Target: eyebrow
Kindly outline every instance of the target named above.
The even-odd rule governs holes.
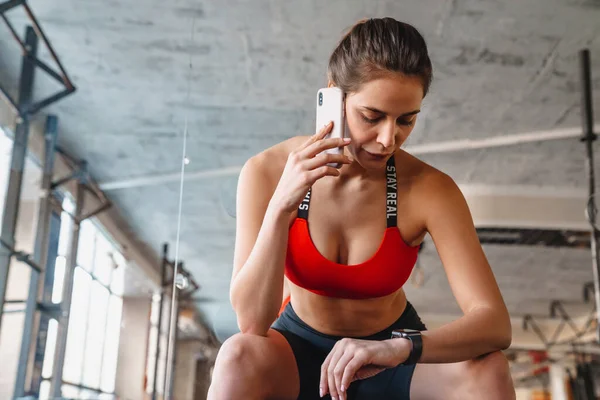
[[[383,115],[387,115],[388,114],[384,112],[375,108],[364,106],[363,107],[363,108],[373,112],[378,113]],[[414,115],[419,113],[421,109],[417,109],[400,115],[400,117],[405,117]]]

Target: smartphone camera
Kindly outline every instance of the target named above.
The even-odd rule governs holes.
[[[322,106],[323,102],[323,93],[321,92],[319,92],[318,99],[318,105],[321,106]]]

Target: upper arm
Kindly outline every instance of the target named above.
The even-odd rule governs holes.
[[[507,315],[506,308],[496,281],[478,237],[468,205],[462,193],[456,184],[449,176],[437,171],[425,187],[425,221],[427,230],[432,238],[447,275],[450,286],[460,307],[465,313],[475,308],[488,307]]]
[[[270,176],[264,153],[249,159],[244,165],[240,173],[238,181],[236,199],[236,229],[232,281],[234,280],[237,274],[248,258],[254,246],[262,224],[264,217],[266,211],[276,184]]]

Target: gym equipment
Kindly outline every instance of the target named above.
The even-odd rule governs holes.
[[[586,360],[584,355],[580,354],[576,354],[575,376],[570,369],[567,369],[569,387],[575,400],[596,400],[595,391],[596,389],[594,381],[594,369],[599,367],[588,360]]]
[[[31,102],[29,95],[25,103],[20,95],[19,102],[15,101],[4,88],[0,87],[0,93],[5,99],[19,118],[34,115],[43,108],[61,99],[74,92],[76,88],[68,76],[58,57],[46,36],[35,16],[25,0],[10,0],[0,4],[0,17],[5,23],[13,37],[20,47],[25,58],[32,67],[37,66],[64,86],[64,90],[56,93],[36,103]],[[18,6],[22,6],[28,18],[33,25],[27,29],[32,29],[35,33],[36,37],[41,39],[46,47],[51,57],[59,69],[61,73],[56,72],[44,62],[38,59],[36,55],[37,39],[34,46],[28,41],[23,42],[4,13]],[[30,83],[33,83],[32,78]]]
[[[593,142],[597,140],[597,136],[593,131],[593,115],[592,92],[591,67],[590,54],[588,49],[580,50],[580,65],[581,87],[582,92],[581,107],[583,135],[580,140],[586,144],[586,165],[588,177],[589,197],[586,212],[590,224],[591,234],[591,250],[594,280],[596,312],[596,320],[600,322],[600,263],[598,257],[598,243],[600,239],[600,232],[596,225],[596,219],[597,211],[595,203],[595,182],[594,165]],[[596,339],[600,343],[600,324],[598,322]]]

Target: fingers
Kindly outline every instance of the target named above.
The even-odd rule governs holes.
[[[320,139],[310,144],[299,152],[305,158],[313,158],[318,154],[328,149],[332,149],[337,147],[342,148],[348,146],[351,142],[351,138],[329,138],[325,139]]]
[[[338,348],[332,351],[333,355],[328,365],[326,373],[327,375],[327,382],[328,390],[333,400],[334,399],[339,400],[341,393],[338,386],[337,381],[341,382],[341,377],[343,373],[343,365],[340,361],[343,359],[345,354],[343,346],[338,346]]]
[[[299,150],[301,150],[307,147],[312,144],[318,140],[322,139],[329,133],[330,133],[333,127],[333,123],[331,120],[330,122],[321,128],[313,135],[301,146]]]
[[[346,338],[338,341],[334,346],[321,366],[320,387],[320,393],[322,398],[325,394],[330,394],[331,398],[337,400],[346,400],[347,395],[347,391],[353,381],[374,376],[386,369],[386,367],[378,364],[376,359],[373,358],[373,354],[380,354],[381,352],[374,352],[382,347],[380,342],[369,343],[359,340],[348,339]]]
[[[312,170],[321,166],[333,163],[348,164],[352,163],[348,156],[341,154],[333,154],[324,152],[306,161],[304,165],[307,170]]]
[[[346,400],[346,392],[357,370],[362,366],[361,362],[364,351],[359,350],[353,345],[351,340],[343,339],[336,343],[321,366],[320,387],[320,391],[321,397],[329,393],[332,399],[341,400]],[[358,353],[362,357],[355,357]],[[349,378],[344,379],[347,374]]]
[[[330,352],[323,363],[321,367],[320,380],[319,387],[320,397],[322,397],[328,393],[329,393],[328,386],[328,377],[327,373],[329,364],[335,350],[335,346]]]
[[[351,377],[350,382],[366,379],[375,376],[386,369],[383,367],[371,365],[364,365],[355,372],[353,377]]]
[[[344,383],[343,379],[346,374],[355,372],[348,372],[349,367],[352,363],[352,365],[357,365],[356,361],[352,362],[356,356],[350,351],[346,350],[341,358],[337,361],[337,365],[333,366],[332,362],[329,366],[329,368],[332,372],[333,378],[334,380],[333,387],[335,387],[338,395],[338,400],[346,400],[346,391],[351,381]],[[360,364],[357,368],[356,369],[360,368]]]
[[[331,166],[326,165],[317,168],[310,171],[306,172],[307,179],[305,180],[308,182],[314,182],[326,176],[332,176],[336,177],[340,175],[340,171],[336,168]]]
[[[364,366],[364,361],[355,355],[347,362],[347,363],[340,381],[340,387],[344,394],[347,389],[354,380],[356,374],[359,369]]]
[[[315,135],[317,139],[321,139],[325,137],[326,135],[330,133],[333,128],[334,123],[332,122],[334,121],[331,121],[326,124],[326,125],[319,129],[319,130]]]

